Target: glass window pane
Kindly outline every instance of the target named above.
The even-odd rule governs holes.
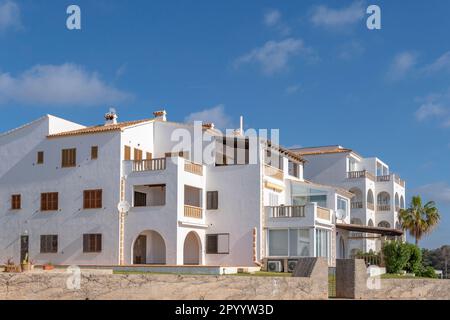
[[[269,256],[287,256],[288,254],[288,230],[269,230]]]

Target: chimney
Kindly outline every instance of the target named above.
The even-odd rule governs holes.
[[[164,110],[161,110],[153,112],[155,119],[163,121],[167,121],[167,112]]]
[[[112,125],[117,124],[117,114],[114,108],[110,108],[109,112],[105,114],[104,119],[105,117],[105,125]]]
[[[201,126],[205,129],[214,129],[215,127],[214,123],[205,123]]]

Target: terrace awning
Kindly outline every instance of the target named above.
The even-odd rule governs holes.
[[[350,224],[346,224],[336,223],[336,228],[345,230],[349,231],[365,233],[379,234],[385,236],[401,236],[403,235],[403,231],[395,229],[379,227],[366,226],[360,225]]]

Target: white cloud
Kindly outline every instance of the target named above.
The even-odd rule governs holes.
[[[438,121],[443,128],[450,127],[450,88],[448,91],[443,93],[437,94],[431,94],[424,98],[418,99],[421,104],[414,114],[417,121],[433,120]]]
[[[293,94],[299,92],[302,88],[303,87],[299,84],[295,84],[288,86],[285,90],[287,94]]]
[[[417,55],[412,52],[405,51],[396,55],[391,65],[387,75],[389,80],[396,81],[394,80],[399,80],[403,78],[414,68],[417,63]]]
[[[301,39],[289,38],[281,41],[268,41],[261,47],[257,48],[246,54],[238,58],[235,62],[235,67],[238,67],[243,64],[252,63],[256,63],[260,65],[264,74],[270,75],[287,69],[290,58],[301,53],[310,54],[312,49],[306,47]]]
[[[15,2],[8,0],[4,1],[0,1],[0,32],[4,32],[8,29],[18,29],[22,28],[20,9],[18,5]]]
[[[339,28],[348,27],[362,20],[365,14],[365,9],[362,1],[356,1],[347,7],[336,9],[323,5],[317,6],[312,10],[311,19],[312,23],[317,26],[328,28]]]
[[[77,106],[88,106],[117,103],[131,97],[130,95],[115,88],[110,86],[101,80],[98,74],[94,72],[88,72],[83,67],[73,64],[68,63],[60,65],[37,65],[15,77],[8,73],[0,73],[0,103],[14,102],[29,105],[45,105],[62,106],[66,105]]]
[[[275,9],[271,9],[265,13],[263,21],[266,26],[274,29],[278,31],[281,35],[286,36],[290,33],[290,29],[282,20],[282,15],[280,11]]]
[[[188,115],[185,119],[185,123],[192,123],[195,121],[201,121],[204,123],[214,123],[216,128],[225,129],[231,129],[231,119],[225,112],[224,105],[221,104],[209,109],[205,109],[201,111],[192,113]]]
[[[365,49],[362,45],[362,44],[356,41],[351,41],[351,42],[343,44],[339,49],[338,56],[341,59],[346,60],[350,60],[363,54],[365,50]]]
[[[273,9],[271,10],[269,10],[264,16],[264,24],[267,26],[271,27],[276,25],[280,22],[281,18],[281,14],[280,11]]]
[[[438,182],[424,185],[419,187],[414,190],[414,193],[422,195],[425,201],[434,201],[438,203],[446,204],[450,204],[450,185],[446,182]]]
[[[441,71],[450,71],[450,51],[448,51],[442,55],[436,60],[432,63],[431,64],[424,67],[424,71],[428,73],[433,73]]]

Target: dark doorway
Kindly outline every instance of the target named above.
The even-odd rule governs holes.
[[[147,239],[146,235],[139,235],[135,242],[133,250],[133,256],[134,254],[133,260],[133,264],[146,264],[147,246]]]
[[[20,256],[20,263],[22,263],[25,259],[29,260],[29,236],[27,235],[22,235],[21,237]]]

